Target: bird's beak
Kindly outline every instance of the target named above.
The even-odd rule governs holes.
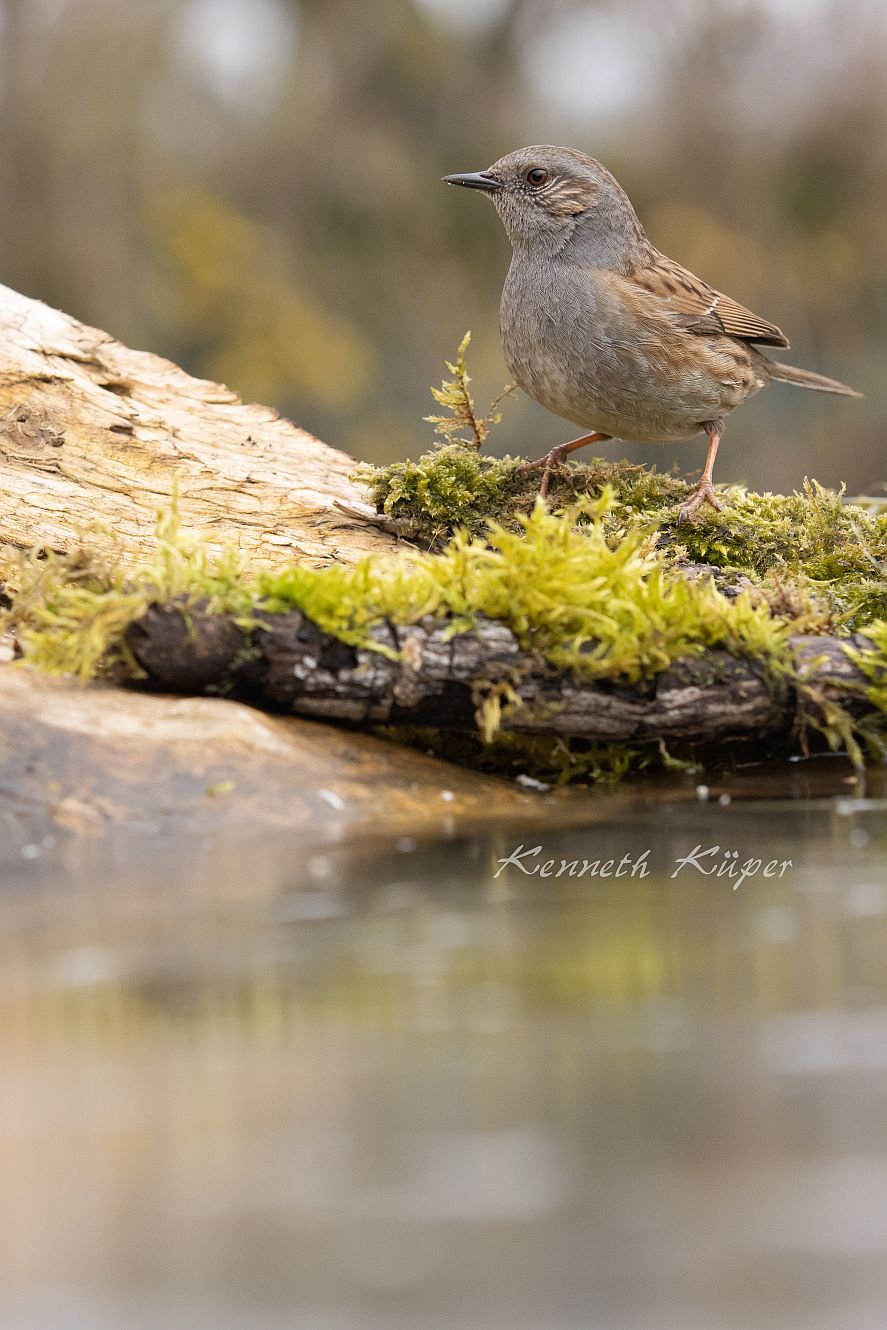
[[[442,177],[443,181],[447,183],[473,189],[478,189],[490,193],[494,193],[502,188],[502,182],[487,172],[453,174]]]

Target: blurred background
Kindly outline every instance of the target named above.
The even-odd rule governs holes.
[[[469,362],[480,402],[493,398],[508,377],[498,348],[497,305],[509,250],[492,208],[438,182],[443,172],[483,168],[503,153],[527,142],[565,142],[599,156],[626,186],[655,244],[789,332],[795,362],[844,379],[867,392],[864,403],[849,403],[779,388],[748,405],[730,428],[718,476],[778,488],[798,486],[806,473],[861,493],[887,479],[882,447],[887,383],[880,369],[887,347],[887,4],[876,0],[460,0],[13,0],[0,2],[0,280],[282,410],[329,442],[377,463],[418,453],[430,438],[428,389],[467,327],[475,334]],[[500,451],[540,452],[572,431],[525,400],[513,399],[494,443]],[[632,450],[634,458],[689,469],[702,463],[699,448]]]

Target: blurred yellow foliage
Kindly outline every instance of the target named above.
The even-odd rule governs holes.
[[[179,335],[192,338],[197,352],[191,367],[204,376],[234,385],[243,396],[267,403],[291,395],[311,403],[351,404],[363,391],[373,371],[375,356],[367,340],[350,321],[321,306],[295,275],[279,234],[237,212],[206,192],[193,189],[181,190],[149,214],[153,240],[170,272],[162,310]]]

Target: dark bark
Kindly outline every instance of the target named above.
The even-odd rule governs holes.
[[[129,630],[128,643],[152,687],[165,691],[226,693],[268,708],[358,725],[428,725],[444,729],[472,729],[478,703],[495,684],[509,683],[520,698],[520,707],[506,710],[502,728],[528,733],[557,734],[602,742],[665,741],[695,744],[741,740],[762,743],[792,732],[821,698],[838,701],[852,713],[865,712],[864,679],[846,653],[846,641],[824,637],[795,636],[792,645],[804,686],[768,677],[763,665],[716,650],[680,661],[641,685],[583,681],[522,650],[511,631],[502,623],[482,619],[472,631],[448,638],[446,625],[432,618],[407,628],[388,627],[377,632],[375,640],[397,652],[395,659],[367,648],[350,646],[325,633],[299,612],[264,616],[250,633],[219,616],[156,606]]]

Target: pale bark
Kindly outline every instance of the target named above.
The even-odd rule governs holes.
[[[92,549],[130,560],[150,554],[158,508],[168,508],[177,482],[183,530],[216,550],[231,544],[256,563],[272,567],[296,560],[319,566],[392,550],[397,542],[362,516],[363,492],[348,479],[355,462],[264,406],[244,404],[226,387],[194,378],[156,355],[129,349],[105,333],[0,286],[0,539],[11,545],[69,550],[84,532]]]

